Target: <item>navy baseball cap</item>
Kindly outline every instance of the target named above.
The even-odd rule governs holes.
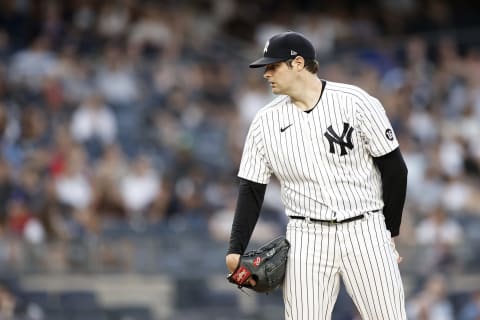
[[[266,42],[263,53],[263,57],[255,61],[248,66],[251,68],[258,68],[274,63],[287,60],[301,55],[305,59],[315,59],[316,56],[314,47],[308,39],[303,35],[299,33],[291,31],[286,32],[275,35]]]

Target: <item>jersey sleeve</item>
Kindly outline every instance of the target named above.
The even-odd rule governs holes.
[[[269,181],[272,173],[268,160],[267,162],[266,152],[263,135],[262,119],[257,115],[253,121],[249,129],[243,151],[238,176],[241,178],[266,185]]]
[[[369,97],[368,99],[359,103],[359,108],[357,112],[357,117],[362,137],[364,139],[368,152],[374,157],[379,157],[391,152],[399,146],[399,144],[385,110],[379,100],[373,97]]]

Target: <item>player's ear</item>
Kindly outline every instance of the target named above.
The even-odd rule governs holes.
[[[299,71],[303,69],[305,65],[305,61],[303,57],[301,56],[296,56],[292,63],[296,70],[300,70]]]

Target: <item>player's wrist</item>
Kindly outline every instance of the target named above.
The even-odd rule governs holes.
[[[230,272],[234,272],[237,267],[239,263],[240,258],[240,254],[235,253],[231,253],[226,255],[226,265],[228,269]]]

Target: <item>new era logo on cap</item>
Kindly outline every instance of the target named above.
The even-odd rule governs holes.
[[[315,59],[315,50],[312,44],[306,37],[299,33],[291,31],[275,35],[266,42],[263,53],[263,57],[255,61],[249,65],[252,68],[256,68],[265,66],[274,63],[287,60],[298,55],[306,59]]]
[[[269,41],[270,40],[268,40],[265,45],[264,49],[263,53],[264,51],[264,54],[268,51]]]

